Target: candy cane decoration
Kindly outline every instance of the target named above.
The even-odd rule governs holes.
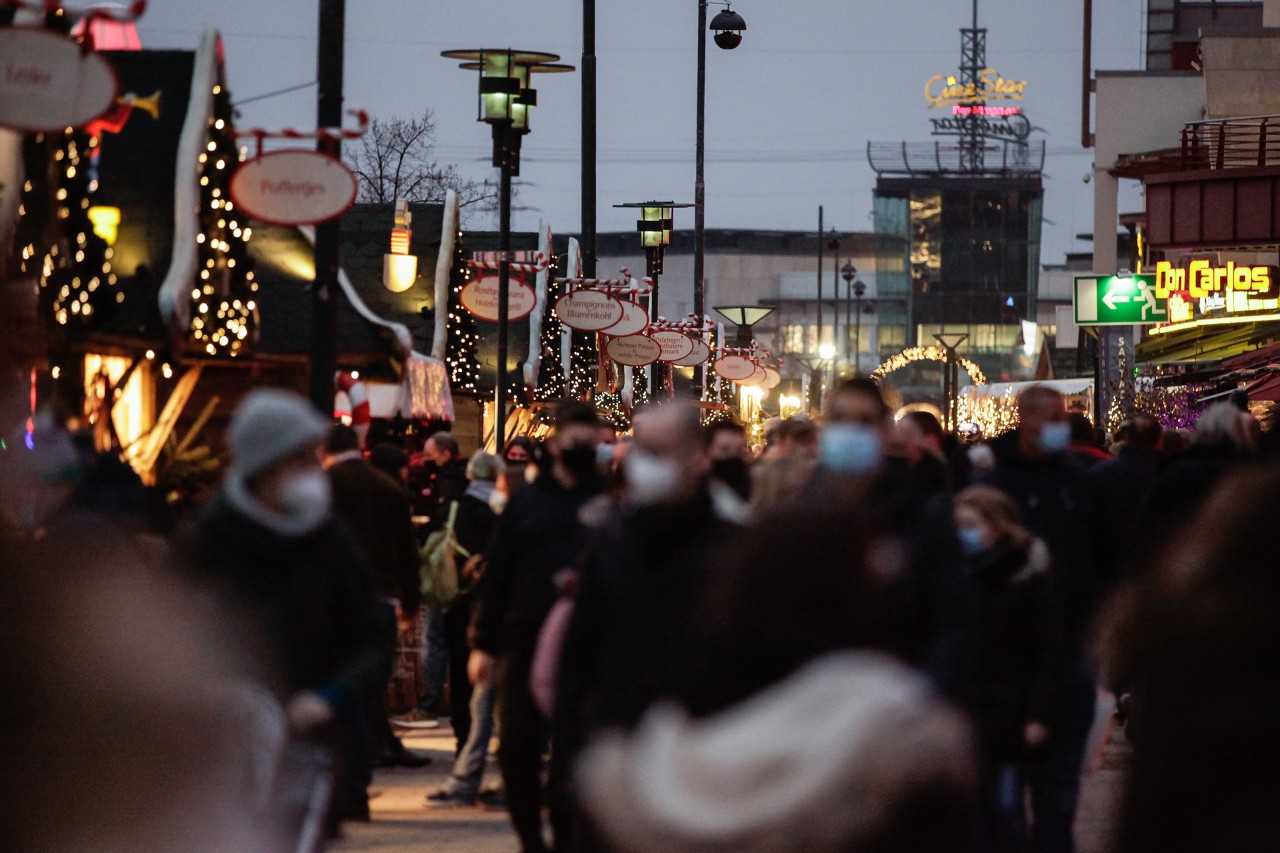
[[[259,148],[265,138],[302,139],[326,139],[333,140],[354,139],[362,137],[367,131],[370,123],[368,113],[363,110],[347,110],[346,114],[357,117],[358,125],[355,129],[333,128],[323,128],[305,131],[294,129],[286,129],[274,130],[263,128],[235,129],[235,135],[239,137],[252,137],[257,139]]]
[[[535,252],[533,256],[534,260],[530,262],[508,262],[507,268],[514,272],[540,272],[548,268],[550,261],[550,254],[543,252]],[[501,262],[497,260],[479,260],[473,259],[467,262],[475,269],[501,270]]]
[[[622,279],[611,279],[572,277],[557,280],[573,289],[599,290],[613,294],[646,295],[654,289],[654,280],[649,277],[634,279],[628,269],[620,268]]]
[[[352,426],[358,436],[360,447],[364,448],[365,440],[370,428],[371,412],[367,389],[364,383],[359,380],[354,374],[345,372],[338,372],[335,378],[337,388],[348,396],[351,412]]]

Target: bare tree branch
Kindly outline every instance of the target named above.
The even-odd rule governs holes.
[[[496,189],[487,182],[463,178],[454,164],[442,165],[432,157],[435,141],[435,119],[429,108],[419,116],[410,118],[395,117],[385,120],[374,119],[358,145],[346,148],[347,161],[359,179],[359,201],[388,203],[403,197],[412,202],[442,202],[448,189],[455,190],[468,214],[481,215],[493,213],[497,206]]]

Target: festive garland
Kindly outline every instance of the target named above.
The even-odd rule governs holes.
[[[937,346],[921,347],[917,346],[908,348],[886,360],[870,374],[870,378],[877,383],[886,375],[907,366],[912,363],[925,360],[943,362],[947,361],[947,351]],[[973,385],[986,385],[986,378],[979,365],[961,356],[958,361],[968,374]]]

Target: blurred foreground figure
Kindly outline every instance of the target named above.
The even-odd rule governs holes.
[[[884,651],[895,643],[886,606],[897,578],[906,568],[906,554],[892,534],[884,534],[881,514],[865,493],[860,500],[864,513],[816,509],[785,511],[746,529],[708,569],[697,638],[683,661],[674,700],[655,704],[634,729],[605,730],[594,737],[578,764],[576,788],[590,826],[607,850],[676,853],[723,851],[876,851],[970,851],[975,850],[977,773],[970,733],[962,718],[943,703],[927,678]]]
[[[21,541],[8,530],[0,535],[0,691],[5,697],[0,736],[0,849],[11,851],[160,851],[164,853],[211,853],[230,850],[295,850],[297,828],[278,825],[273,808],[284,728],[283,711],[260,692],[234,683],[246,667],[228,632],[201,616],[195,597],[114,525],[82,516],[47,528],[42,539]]]
[[[227,441],[233,457],[222,487],[184,539],[180,551],[185,567],[221,617],[251,638],[259,671],[245,674],[264,683],[284,707],[293,737],[336,746],[341,768],[334,809],[335,818],[368,819],[367,786],[371,775],[372,745],[361,701],[369,687],[385,685],[385,639],[375,602],[372,576],[351,532],[334,518],[331,482],[320,465],[319,450],[329,425],[300,395],[280,390],[259,388],[246,396],[231,419]]]
[[[1176,853],[1217,850],[1247,853],[1275,850],[1280,832],[1280,727],[1280,662],[1275,653],[1280,646],[1280,565],[1258,537],[1273,522],[1274,508],[1280,500],[1280,468],[1272,467],[1226,478],[1195,519],[1187,521],[1186,534],[1144,573],[1142,582],[1120,598],[1107,640],[1110,676],[1133,686],[1134,714],[1130,730],[1137,750],[1123,799],[1117,851]]]

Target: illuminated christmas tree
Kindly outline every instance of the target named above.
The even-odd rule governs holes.
[[[49,318],[60,326],[92,324],[101,320],[124,298],[111,267],[112,249],[94,229],[91,219],[92,195],[99,189],[90,162],[99,141],[86,133],[68,128],[63,133],[48,134],[38,133],[23,140],[24,177],[15,242],[21,273],[39,282],[40,297]]]
[[[702,399],[706,402],[723,404],[724,408],[720,409],[707,408],[703,410],[703,424],[709,424],[732,421],[731,412],[735,402],[734,396],[735,388],[734,384],[716,375],[714,371],[714,361],[708,362],[707,380]],[[709,343],[713,357],[721,344],[718,325],[712,329]]]
[[[598,356],[595,333],[587,332],[573,331],[571,337],[571,378],[569,392],[571,396],[586,399],[592,395],[596,386],[598,365]]]
[[[256,340],[259,317],[256,296],[258,288],[248,251],[251,229],[230,198],[230,179],[240,159],[233,128],[233,113],[229,93],[224,85],[218,84],[212,89],[213,106],[205,149],[200,155],[200,229],[196,236],[198,251],[198,278],[191,291],[190,334],[192,341],[208,355],[233,357],[246,353]]]
[[[474,271],[467,261],[467,255],[460,234],[454,245],[447,312],[445,360],[449,370],[451,387],[454,393],[476,396],[480,394],[480,368],[477,353],[480,336],[475,317],[461,305],[461,291],[472,279]]]
[[[543,313],[540,340],[540,358],[536,389],[534,395],[536,400],[543,401],[555,400],[564,397],[566,392],[566,383],[561,357],[562,326],[554,310],[556,302],[562,293],[564,286],[553,274],[548,276],[545,308]]]

